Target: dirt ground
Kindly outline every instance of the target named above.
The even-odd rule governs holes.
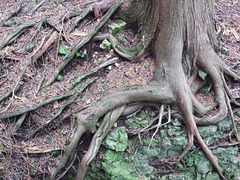
[[[15,40],[0,51],[0,98],[10,92],[14,89],[23,70],[26,70],[23,77],[20,81],[22,85],[19,90],[13,93],[8,97],[0,102],[0,115],[6,114],[35,106],[44,101],[53,97],[70,93],[69,88],[73,79],[78,76],[93,69],[109,59],[116,56],[113,51],[102,51],[99,46],[102,42],[90,42],[79,50],[80,55],[86,49],[87,53],[84,58],[78,57],[74,57],[70,63],[65,67],[61,73],[62,79],[54,82],[50,87],[42,87],[38,93],[40,83],[43,78],[47,80],[51,78],[65,56],[58,54],[59,46],[65,44],[68,51],[78,42],[86,38],[88,34],[96,25],[99,20],[90,15],[78,26],[74,27],[74,23],[77,17],[69,17],[70,13],[82,11],[90,0],[46,0],[33,14],[32,11],[36,5],[35,1],[29,0],[23,0],[21,4],[21,9],[17,14],[11,17],[8,21],[17,21],[15,25],[9,27],[0,25],[0,43],[2,44],[9,35],[18,29],[20,25],[34,21],[38,23],[29,28]],[[52,122],[31,137],[26,139],[27,135],[32,133],[37,128],[45,124],[48,120],[52,119],[61,107],[66,103],[68,99],[64,99],[48,104],[33,111],[27,113],[24,121],[19,129],[15,132],[15,126],[20,117],[0,120],[0,141],[2,144],[2,151],[0,143],[0,176],[4,179],[31,179],[32,175],[37,178],[44,177],[58,162],[61,159],[63,151],[74,127],[74,123],[70,117],[81,109],[87,106],[91,106],[101,99],[103,93],[110,89],[117,89],[132,86],[140,85],[144,86],[152,77],[154,69],[154,62],[152,56],[148,56],[135,63],[131,62],[119,57],[119,61],[104,68],[83,80],[84,84],[88,79],[96,77],[98,79],[81,94]],[[240,4],[238,0],[216,0],[216,14],[217,28],[219,39],[221,44],[219,54],[221,58],[238,72],[240,72]],[[44,38],[48,37],[52,30],[59,31],[58,39],[50,46],[42,56],[33,62],[29,62],[36,49],[40,46]],[[11,12],[17,9],[19,0],[2,0],[0,3],[0,22],[4,20]],[[138,40],[132,28],[129,27],[117,36],[128,37],[125,46],[131,46]],[[239,84],[229,84],[233,95],[239,98],[240,94],[240,88]],[[211,95],[204,96],[202,92],[198,98],[205,102],[212,101]],[[25,46],[30,43],[34,44],[36,48],[31,52],[26,52]],[[41,26],[39,25],[45,15],[48,21]],[[102,28],[100,33],[107,32],[107,24]],[[83,142],[80,142],[82,149],[88,148]],[[108,25],[114,21],[114,17],[108,21]],[[58,152],[57,156],[52,152]]]

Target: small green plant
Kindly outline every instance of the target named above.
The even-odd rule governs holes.
[[[64,55],[68,54],[68,50],[66,45],[62,44],[64,45],[60,45],[59,48],[59,49],[58,53],[62,55]]]
[[[63,80],[62,79],[62,76],[60,75],[59,75],[55,78],[59,81]]]

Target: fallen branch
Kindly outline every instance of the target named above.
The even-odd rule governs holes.
[[[32,59],[31,62],[33,62],[37,60],[38,58],[42,56],[45,51],[46,53],[46,51],[55,41],[55,37],[57,36],[57,32],[55,30],[46,42],[41,48],[37,50],[32,54],[30,58]]]

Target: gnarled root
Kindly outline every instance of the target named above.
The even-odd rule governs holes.
[[[121,115],[123,112],[126,106],[124,105],[123,105],[106,114],[101,125],[98,129],[97,131],[94,135],[90,144],[90,146],[88,150],[82,159],[80,164],[78,170],[77,174],[76,179],[81,180],[84,178],[86,171],[88,166],[95,157],[97,154],[101,144],[104,139],[116,121]]]
[[[57,166],[51,173],[49,179],[55,179],[56,176],[66,163],[71,153],[76,147],[82,135],[87,131],[95,132],[96,128],[96,123],[101,117],[105,116],[102,124],[94,136],[87,154],[85,155],[79,168],[78,178],[79,177],[83,178],[82,173],[85,173],[87,167],[90,162],[97,152],[102,140],[103,140],[107,133],[109,131],[113,124],[121,114],[126,114],[130,112],[124,112],[124,108],[126,104],[137,102],[150,102],[170,104],[174,102],[174,97],[171,90],[167,84],[159,84],[158,86],[140,87],[134,87],[121,90],[117,91],[109,91],[97,105],[88,108],[83,110],[74,116],[77,118],[77,128],[74,136],[70,144],[66,148],[66,150],[60,162]],[[134,110],[136,108],[131,108]]]

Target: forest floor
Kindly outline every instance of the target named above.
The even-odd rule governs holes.
[[[81,48],[73,59],[60,73],[52,85],[44,87],[44,79],[46,83],[54,74],[63,60],[65,54],[69,53],[72,47],[80,41],[85,39],[99,21],[91,14],[81,23],[75,26],[78,16],[71,16],[71,13],[83,11],[89,0],[53,0],[39,1],[42,5],[35,9],[37,5],[36,1],[28,0],[19,1],[9,0],[2,0],[0,5],[0,116],[37,106],[42,102],[57,96],[62,96],[73,92],[70,88],[74,79],[118,56],[111,50],[107,51],[100,48],[102,41],[91,41]],[[153,76],[154,62],[152,56],[147,56],[136,63],[128,61],[120,57],[103,68],[83,79],[82,84],[88,83],[90,79],[97,78],[94,82],[79,94],[77,98],[62,111],[59,116],[55,117],[59,110],[69,101],[69,97],[49,103],[34,110],[22,114],[13,118],[0,118],[0,179],[42,179],[59,161],[73,131],[75,125],[70,116],[83,108],[95,104],[107,90],[139,85],[145,86]],[[144,109],[124,122],[119,120],[113,133],[119,132],[118,136],[130,137],[125,141],[115,139],[119,144],[124,143],[127,147],[122,154],[114,153],[115,147],[109,147],[109,142],[105,141],[96,160],[90,168],[88,175],[89,179],[94,179],[90,174],[95,174],[95,179],[101,179],[103,174],[110,179],[151,179],[158,178],[175,179],[163,173],[172,170],[170,161],[175,160],[185,144],[186,139],[183,126],[177,120],[173,120],[168,126],[163,128],[150,144],[154,130],[141,135],[144,143],[140,147],[139,139],[135,134],[148,125],[151,119],[156,118],[157,111],[153,109]],[[238,72],[240,71],[240,4],[237,0],[216,0],[216,15],[217,29],[220,42],[219,57]],[[231,142],[230,127],[229,119],[217,126],[207,127],[207,131],[212,137],[206,136],[209,145],[216,146],[225,142]],[[139,38],[134,34],[134,29],[127,25],[125,30],[117,34],[116,38],[122,41],[122,45],[129,47],[135,45]],[[236,162],[231,170],[237,175],[229,173],[229,177],[240,178],[240,154],[237,145],[227,152]],[[81,152],[87,150],[92,134],[88,133],[82,139],[79,145],[75,165],[82,156]],[[205,104],[211,104],[214,97],[210,90],[202,89],[198,94],[198,99]],[[8,44],[2,46],[8,36],[24,25],[31,22],[37,22],[21,31],[21,35]],[[186,160],[185,167],[193,166],[205,161],[198,157],[203,156],[196,147],[191,154],[198,153],[194,157],[194,163]],[[240,97],[240,84],[228,84],[231,89],[231,93],[236,97]],[[211,170],[200,169],[203,174],[192,173],[191,178],[205,178]],[[100,33],[108,32],[108,24],[112,24],[118,17],[113,17],[101,28]],[[74,165],[68,164],[71,171],[64,178],[69,180],[77,169]],[[240,126],[240,111],[234,108],[236,121]],[[113,164],[117,162],[116,167],[121,165],[122,169],[111,170],[107,164]],[[19,11],[6,20],[9,15],[19,7]],[[115,158],[116,162],[111,162],[107,157]],[[145,156],[149,151],[148,146],[152,148],[151,154]],[[116,177],[119,172],[123,173],[123,177]],[[172,176],[181,177],[176,171]],[[168,147],[164,152],[161,146]],[[127,172],[123,172],[125,167],[129,168]],[[59,35],[51,36],[55,31]],[[47,20],[41,24],[45,16]],[[48,46],[43,52],[44,45]],[[201,127],[204,134],[206,129]],[[179,135],[180,139],[173,139]],[[43,54],[37,55],[41,50]],[[9,96],[2,98],[10,92]],[[180,148],[174,150],[175,146]],[[156,153],[161,154],[156,157]],[[127,127],[122,129],[123,125]],[[111,138],[111,134],[107,138]],[[146,166],[142,166],[145,162]]]

